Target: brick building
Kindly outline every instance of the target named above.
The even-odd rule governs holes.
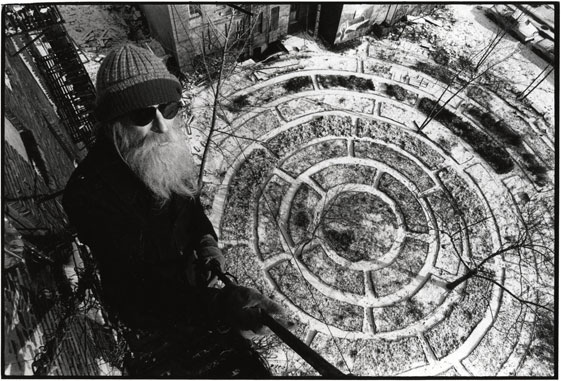
[[[174,57],[179,68],[184,71],[192,69],[196,62],[201,60],[202,55],[211,55],[219,51],[224,44],[228,35],[230,45],[235,41],[241,42],[238,46],[243,57],[258,56],[288,33],[290,12],[291,6],[287,4],[242,4],[238,7],[234,7],[224,4],[145,4],[140,6],[146,17],[152,36],[159,41],[168,54]]]
[[[2,201],[4,219],[2,284],[3,288],[3,352],[2,363],[4,376],[39,375],[94,376],[109,372],[106,344],[99,345],[109,338],[103,328],[78,310],[67,305],[69,284],[64,275],[64,266],[78,249],[68,225],[68,221],[60,203],[63,189],[76,164],[85,156],[88,144],[91,144],[93,119],[89,113],[89,104],[95,97],[92,85],[74,46],[66,34],[61,16],[54,5],[30,5],[6,5],[3,10],[4,37],[3,42],[4,75],[3,104],[4,108],[3,123]]]
[[[364,4],[318,3],[258,4],[249,3],[236,5],[230,4],[190,4],[148,4],[140,5],[149,25],[152,36],[161,43],[164,48],[182,71],[190,71],[202,60],[201,56],[210,57],[221,50],[229,33],[230,42],[237,39],[242,47],[237,53],[243,58],[262,58],[275,51],[275,46],[288,34],[306,32],[331,46],[346,42],[367,34],[375,24],[392,25],[407,14],[417,14],[426,9],[426,5],[394,4]]]

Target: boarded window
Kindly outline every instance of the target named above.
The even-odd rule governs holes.
[[[270,30],[272,30],[273,31],[278,29],[279,15],[279,7],[277,6],[278,7],[273,7],[271,10],[271,26]]]
[[[258,16],[257,23],[257,32],[261,34],[262,32],[263,34],[263,14],[261,11]]]

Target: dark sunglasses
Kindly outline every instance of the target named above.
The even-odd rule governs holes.
[[[165,119],[171,119],[175,117],[181,108],[181,103],[178,101],[174,101],[165,104],[161,104],[156,107],[149,107],[138,109],[133,111],[128,114],[130,121],[136,125],[141,126],[147,125],[153,121],[156,115],[156,110],[157,108]]]

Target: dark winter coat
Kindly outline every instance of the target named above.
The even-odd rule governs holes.
[[[202,245],[215,245],[215,241],[203,238],[209,235],[216,239],[216,235],[210,222],[205,214],[199,199],[174,196],[163,208],[157,208],[152,194],[125,163],[107,138],[101,137],[70,178],[64,194],[63,206],[81,241],[89,246],[99,265],[104,299],[110,310],[130,325],[145,326],[153,317],[170,316],[179,316],[183,319],[205,319],[206,302],[216,290],[207,288],[199,282],[195,251],[204,252]]]

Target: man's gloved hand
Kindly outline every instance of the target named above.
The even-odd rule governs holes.
[[[283,314],[283,309],[279,304],[264,296],[255,289],[234,285],[222,288],[211,303],[211,315],[217,319],[226,323],[233,328],[245,331],[252,331],[259,334],[263,334],[265,330],[260,317],[262,312],[273,314]]]
[[[205,235],[201,238],[198,249],[197,248],[196,252],[201,264],[206,271],[204,277],[210,288],[216,283],[216,278],[211,279],[212,275],[207,265],[214,260],[218,262],[221,270],[223,267],[225,262],[225,258],[216,241],[211,235]]]

